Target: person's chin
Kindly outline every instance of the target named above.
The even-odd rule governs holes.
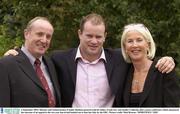
[[[39,50],[38,53],[40,55],[44,55],[46,51],[47,50]]]
[[[98,51],[95,49],[89,49],[89,52],[92,53],[96,53]]]
[[[97,56],[95,55],[99,55],[98,51],[90,51],[90,55]]]
[[[131,57],[131,60],[134,61],[138,61],[144,59],[141,57]]]

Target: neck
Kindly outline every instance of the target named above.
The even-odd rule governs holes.
[[[102,50],[99,54],[89,54],[85,52],[87,51],[83,51],[80,47],[80,51],[81,55],[83,58],[84,59],[90,62],[92,62],[100,58]]]
[[[83,54],[82,53],[82,57],[86,60],[90,62],[92,62],[96,60],[100,57],[100,55],[98,56],[94,56]]]
[[[136,61],[132,61],[135,71],[136,72],[144,72],[148,71],[151,65],[152,61],[148,59],[143,59],[145,60]]]

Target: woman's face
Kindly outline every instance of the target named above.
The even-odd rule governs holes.
[[[142,34],[136,31],[131,31],[127,33],[126,38],[124,43],[125,49],[126,54],[129,56],[132,62],[135,61],[143,60],[143,59],[147,58],[147,53],[149,49],[149,45],[148,42],[147,42]]]

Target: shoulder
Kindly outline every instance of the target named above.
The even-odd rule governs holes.
[[[105,53],[106,52],[117,53],[121,53],[121,48],[114,48],[116,49],[108,48],[104,48]]]
[[[4,57],[3,56],[0,60],[0,67],[1,69],[4,68],[8,69],[15,68],[16,65],[17,67],[17,64],[16,57],[11,55],[8,56]]]
[[[72,49],[64,50],[56,50],[52,52],[51,56],[59,56],[66,55],[70,54],[76,50],[78,49],[76,48],[70,48]]]
[[[119,59],[123,59],[124,60],[121,52],[121,48],[112,49],[110,48],[105,48],[104,50],[105,54],[113,57]]]
[[[104,48],[104,52],[107,54],[115,55],[118,56],[122,56],[121,49],[122,48],[111,49],[113,48]]]
[[[50,56],[51,59],[53,60],[57,60],[58,58],[58,60],[62,59],[60,60],[66,59],[70,57],[75,56],[77,51],[77,48],[71,48],[73,49],[63,50],[57,50],[53,51],[51,55]]]
[[[159,59],[160,58],[155,58],[153,61],[153,62],[150,69],[152,71],[156,71],[156,73],[157,73],[159,78],[163,78],[163,80],[170,80],[172,79],[175,80],[173,79],[178,80],[175,78],[178,78],[176,73],[175,68],[170,72],[168,73],[161,73],[155,66],[157,63]]]
[[[0,63],[10,63],[15,60],[16,57],[11,55],[7,55],[9,56],[2,57],[0,60]]]
[[[121,52],[121,48],[112,49],[106,48],[104,50],[106,58],[107,59],[112,59],[109,61],[112,61],[117,64],[121,66],[125,66],[128,65],[129,67],[129,65],[124,59]]]

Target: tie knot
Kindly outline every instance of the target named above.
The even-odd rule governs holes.
[[[38,59],[36,59],[34,63],[36,65],[40,65],[41,63],[42,62]]]

